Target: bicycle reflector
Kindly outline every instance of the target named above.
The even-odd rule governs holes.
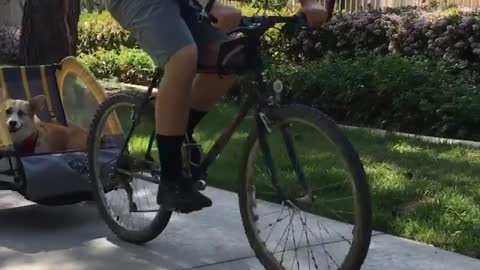
[[[283,90],[283,83],[279,80],[278,79],[273,82],[273,89],[275,93],[280,94]]]

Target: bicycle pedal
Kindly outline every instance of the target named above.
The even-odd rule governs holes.
[[[150,173],[151,173],[152,177],[158,178],[160,179],[161,174],[159,169],[152,169]]]
[[[184,143],[183,145],[187,147],[193,147],[191,146],[201,147],[201,144],[197,143]]]
[[[137,206],[135,202],[130,202],[129,204],[130,212],[137,212],[138,210]]]
[[[198,191],[202,191],[206,189],[207,185],[206,181],[204,180],[198,180],[194,185],[195,189],[200,190]]]

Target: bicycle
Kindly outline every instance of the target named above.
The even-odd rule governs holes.
[[[234,118],[198,164],[191,164],[189,155],[191,147],[202,147],[197,143],[186,140],[183,149],[185,173],[195,177],[198,190],[206,189],[207,170],[220,154],[249,112],[253,110],[253,127],[246,141],[240,171],[239,207],[243,226],[250,245],[259,260],[266,269],[286,269],[286,263],[301,269],[300,263],[319,269],[327,263],[330,270],[330,260],[340,269],[359,269],[363,263],[369,248],[371,236],[371,212],[369,188],[363,166],[355,149],[333,120],[315,108],[297,104],[281,104],[282,85],[280,81],[269,82],[266,77],[260,51],[260,38],[269,29],[278,23],[298,24],[303,21],[300,15],[290,16],[263,16],[243,17],[241,26],[231,32],[244,35],[225,43],[220,50],[217,66],[213,68],[206,67],[198,68],[203,72],[215,72],[221,74],[242,74],[253,71],[258,87],[249,91]],[[161,184],[158,162],[152,155],[155,135],[154,126],[154,102],[153,89],[158,83],[160,75],[158,70],[146,94],[115,94],[100,105],[91,124],[88,155],[90,176],[99,211],[109,227],[118,237],[128,242],[140,244],[156,238],[167,226],[172,213],[157,205],[152,210],[139,205],[148,197],[155,200],[156,185]],[[318,142],[324,136],[340,154],[341,160],[331,162],[346,165],[345,171],[332,170],[325,172],[314,166],[303,167],[299,159],[303,157],[316,162],[328,162],[333,160],[331,155],[323,156],[325,148],[305,155],[313,146],[296,148],[294,142]],[[127,198],[119,201],[125,205],[124,211],[119,214],[113,212],[121,207],[107,205],[108,195],[125,193]],[[123,218],[134,214],[141,216],[141,221],[151,218],[141,229],[133,229]],[[344,241],[351,245],[343,262],[337,263],[331,250],[343,247]],[[125,127],[121,133],[112,133],[109,128],[115,119],[131,127]],[[327,184],[320,189],[316,185],[323,181],[309,182],[307,175],[310,171],[315,177],[324,177]],[[276,216],[270,222],[266,222],[265,229],[260,229],[260,210],[267,210],[266,218]],[[130,141],[134,146],[144,142],[147,146],[145,154],[129,149]],[[305,129],[295,132],[294,127],[303,124],[321,134],[315,135]],[[320,250],[326,252],[322,259],[314,257],[313,251],[320,248],[319,240],[324,244]],[[340,211],[333,214],[325,209],[327,204],[340,205]],[[276,226],[285,222],[289,223],[283,234],[275,231]],[[243,56],[235,59],[246,59],[243,63],[228,60],[234,57],[233,51]],[[129,111],[124,115],[120,113],[108,114],[123,106]],[[272,147],[270,139],[284,142],[285,150],[281,151],[278,142]],[[257,176],[253,175],[262,165],[266,166],[266,172]],[[350,180],[342,185],[337,179],[348,174]],[[141,192],[133,192],[141,184],[151,185]],[[351,214],[345,202],[351,197],[353,204]],[[353,234],[351,239],[339,232],[338,228]],[[258,165],[254,164],[258,155],[257,149],[263,157]],[[317,195],[320,190],[328,190],[334,194]],[[294,225],[301,225],[300,236],[295,233]],[[292,163],[292,169],[285,169],[286,165],[275,166],[282,163]],[[353,196],[337,197],[350,190]],[[313,234],[312,227],[318,227],[320,234]],[[293,239],[294,248],[287,244],[288,238]],[[259,180],[261,176],[268,176],[265,184]],[[261,238],[262,232],[269,230],[266,239]],[[274,249],[271,242],[280,237]],[[315,216],[311,213],[320,213],[328,218]],[[348,222],[339,223],[331,218],[341,219]],[[301,260],[299,255],[301,251],[307,253]],[[265,188],[272,188],[274,192],[265,192]],[[335,226],[329,231],[325,225]],[[112,152],[119,157],[111,159]],[[277,248],[283,245],[283,250],[277,252]],[[300,187],[295,188],[294,183],[300,183]],[[279,176],[284,171],[287,176]],[[279,137],[273,137],[278,131]],[[314,237],[308,237],[310,231]],[[137,130],[141,135],[134,135]]]

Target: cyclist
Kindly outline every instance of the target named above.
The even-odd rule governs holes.
[[[191,141],[195,127],[219,99],[232,86],[233,76],[220,76],[213,74],[196,74],[197,64],[211,65],[215,63],[220,43],[228,38],[225,32],[238,26],[241,18],[241,10],[210,0],[107,0],[107,7],[113,17],[122,27],[131,32],[141,48],[150,56],[156,65],[163,68],[164,74],[158,88],[155,107],[156,129],[156,139],[159,153],[162,185],[158,187],[157,203],[168,209],[186,213],[199,210],[212,205],[212,200],[195,189],[193,180],[185,177],[182,172],[182,162],[181,147],[186,134]],[[302,6],[300,12],[304,13],[309,27],[317,27],[327,21],[327,11],[315,0],[300,0]],[[217,20],[214,25],[198,21],[199,6]],[[192,153],[192,161],[197,162],[200,157],[199,149],[194,149]]]

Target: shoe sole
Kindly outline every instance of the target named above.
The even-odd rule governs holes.
[[[188,214],[194,212],[199,211],[205,208],[211,207],[212,206],[196,207],[192,208],[182,207],[165,206],[164,204],[161,204],[162,207],[166,207],[164,208],[168,210],[166,211],[172,211],[177,213]]]
[[[212,204],[200,207],[199,208],[196,204],[194,207],[190,207],[186,205],[182,205],[178,206],[171,203],[166,202],[157,200],[157,204],[159,205],[168,211],[171,211],[179,213],[189,213],[202,210],[202,209],[207,208],[212,206]]]
[[[210,203],[206,205],[198,207],[200,206],[198,204],[190,205],[181,204],[177,205],[170,201],[164,201],[157,193],[157,198],[156,200],[157,204],[168,211],[171,211],[179,213],[183,213],[187,214],[193,212],[202,210],[203,208],[207,208],[212,206],[212,202],[210,200]]]

